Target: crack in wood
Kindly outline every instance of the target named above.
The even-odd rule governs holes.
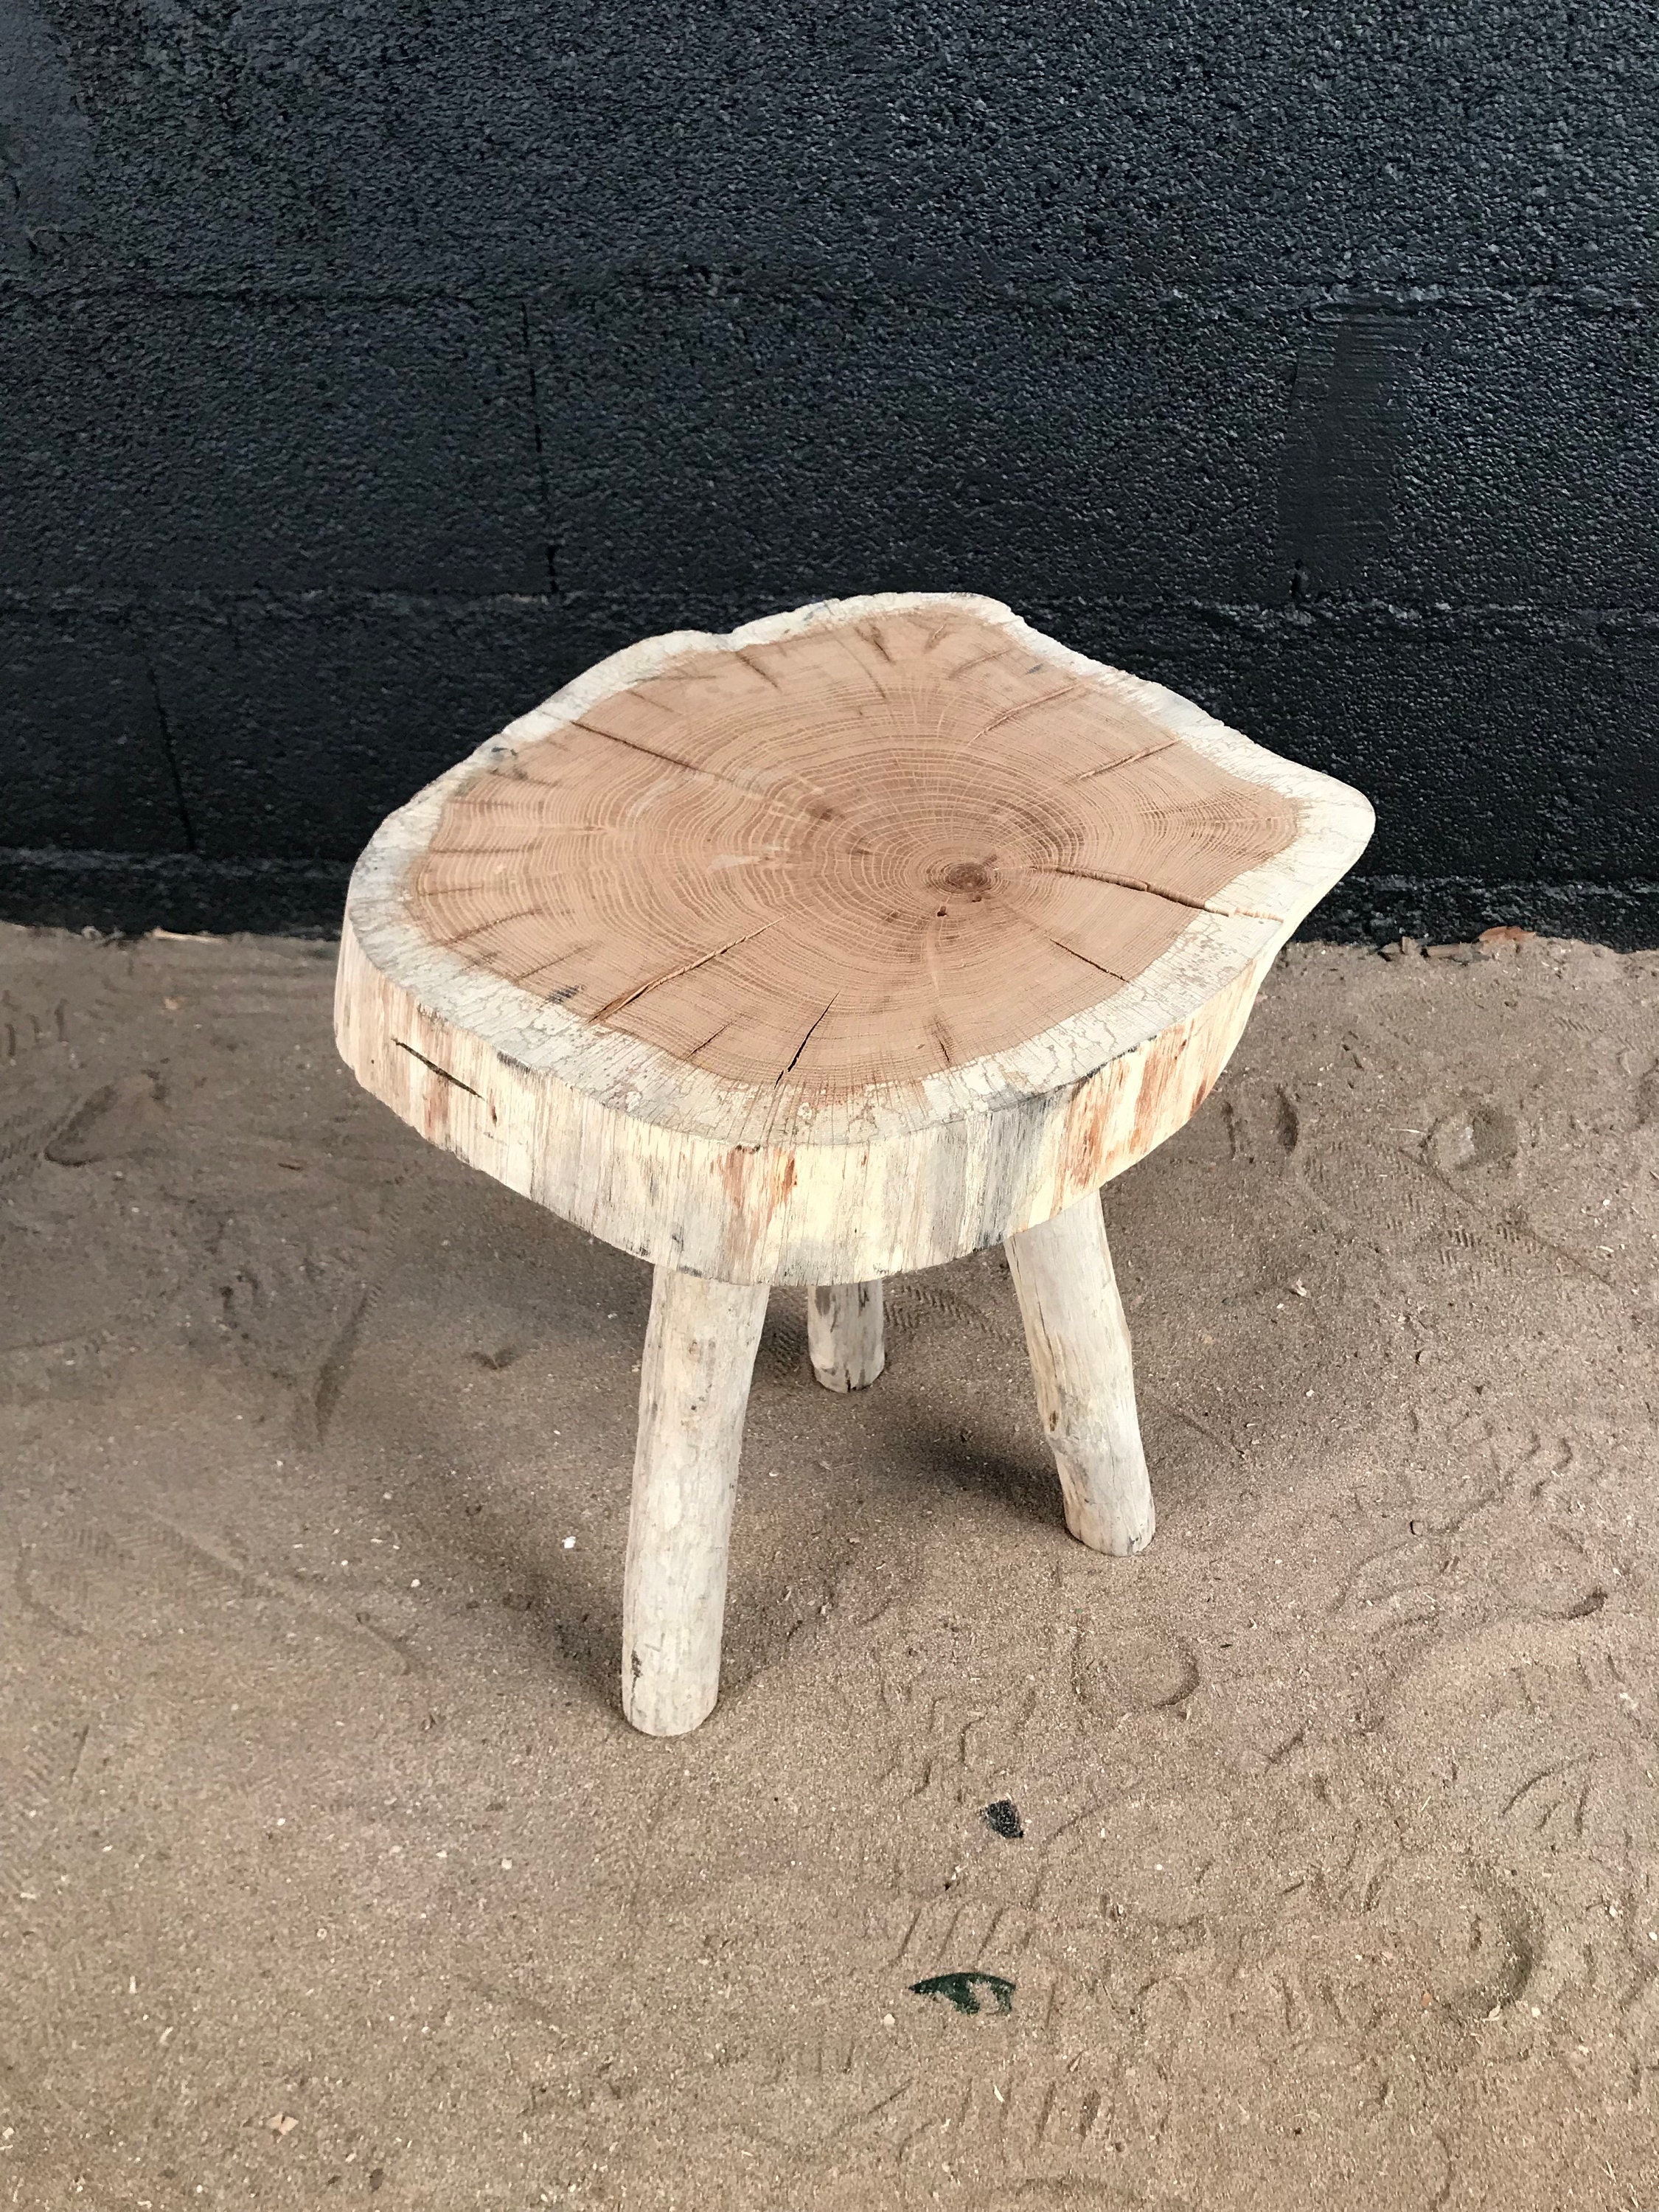
[[[489,916],[445,940],[450,951],[456,951],[471,939],[476,938],[492,929],[507,927],[519,921],[556,919],[553,909],[532,904],[504,915]]]
[[[788,1063],[775,1079],[775,1087],[792,1073],[800,1060],[811,1037],[828,1014],[839,995],[838,992],[832,994],[830,1000],[809,1027]]]
[[[784,800],[758,787],[703,764],[622,736],[577,718],[563,726],[600,737],[623,748],[708,779],[741,793],[759,805],[785,809],[793,815],[797,811]]]
[[[702,967],[762,935],[775,925],[769,920],[754,931],[690,959],[616,996],[588,1018],[594,1023],[606,1022],[650,992]]]
[[[1087,782],[1152,757],[1176,748],[1182,741],[1173,737],[1160,743],[1143,747],[1138,750],[1103,763],[1096,768],[1083,772],[1071,780],[1075,783]]]
[[[1106,965],[1055,935],[1047,925],[1011,902],[1003,901],[1002,910],[1032,931],[1047,943],[1121,985],[1134,980]]]
[[[1059,950],[1082,962],[1121,984],[1127,984],[1132,979],[1092,957],[1046,929],[1042,929],[1041,933]]]
[[[1036,864],[1031,872],[1073,878],[1152,896],[1194,911],[1224,918],[1249,918],[1279,923],[1284,917],[1273,914],[1244,908],[1219,907],[1142,879],[1059,864]]]
[[[1024,716],[1052,706],[1082,691],[1085,688],[1075,680],[1070,680],[1054,691],[1042,694],[1037,698],[1010,705],[1000,710],[981,726],[960,750],[966,750],[992,732]]]
[[[735,657],[774,690],[779,690],[782,688],[778,678],[762,664],[750,657],[749,651],[744,648],[736,648]]]
[[[689,1060],[696,1060],[696,1055],[715,1042],[731,1028],[738,1018],[734,1015],[720,1024],[718,1028],[696,1045],[689,1048],[686,1056]]]
[[[483,1094],[404,1041],[394,1039],[393,1042],[401,1049],[447,1082],[482,1100]]]
[[[959,681],[966,674],[1008,657],[1012,647],[1002,645],[978,655],[958,665],[942,672],[945,679],[951,682]]]

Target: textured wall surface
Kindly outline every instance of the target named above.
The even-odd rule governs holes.
[[[1358,781],[1380,810],[1365,873],[1315,918],[1322,929],[1461,934],[1492,919],[1659,942],[1659,458],[1653,240],[1659,226],[1659,100],[1652,17],[1616,0],[1299,6],[1276,0],[995,5],[986,0],[578,6],[567,0],[0,0],[0,908],[17,918],[174,927],[326,923],[351,858],[387,807],[594,657],[648,630],[728,623],[817,595],[908,586],[986,590],[1081,649],[1170,683],[1269,744]]]

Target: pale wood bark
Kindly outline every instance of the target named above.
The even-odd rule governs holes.
[[[745,1410],[767,1296],[764,1285],[732,1285],[658,1267],[641,1365],[632,1504],[624,1583],[622,1691],[624,1712],[635,1729],[657,1736],[684,1733],[697,1726],[717,1703],[731,1524]]]
[[[808,1297],[808,1340],[811,1366],[820,1384],[841,1393],[869,1386],[878,1377],[884,1365],[883,1285],[879,1279],[865,1283],[813,1286]]]
[[[1092,1194],[1047,1221],[1007,1239],[1006,1249],[1026,1334],[1042,1417],[1061,1482],[1067,1528],[1091,1549],[1121,1556],[1140,1553],[1152,1540],[1156,1519],[1136,1412],[1129,1332],[1115,1275],[1098,1197]]]

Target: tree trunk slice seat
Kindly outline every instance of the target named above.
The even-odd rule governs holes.
[[[635,1727],[660,1735],[694,1728],[716,1702],[728,1534],[746,1396],[769,1285],[807,1285],[812,1369],[834,1390],[865,1387],[882,1369],[881,1280],[1005,1240],[1073,1534],[1120,1555],[1143,1548],[1153,1527],[1125,1325],[1096,1194],[1188,1119],[1223,1070],[1279,946],[1364,849],[1373,814],[1354,790],[1262,749],[1173,693],[1072,653],[985,598],[908,593],[817,604],[720,635],[677,632],[617,653],[515,722],[386,819],[353,872],[341,950],[335,1018],[341,1053],[363,1085],[434,1143],[657,1269],[642,1372],[624,1610],[623,1705]]]

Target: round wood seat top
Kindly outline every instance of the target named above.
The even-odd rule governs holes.
[[[1228,886],[1294,842],[1300,817],[1288,795],[1236,775],[1151,719],[1126,685],[1060,669],[976,613],[947,603],[823,626],[760,644],[696,651],[603,699],[453,791],[410,882],[410,912],[424,936],[508,981],[723,1079],[819,1092],[913,1080],[1018,1045],[1142,975],[1200,911],[1235,912]]]
[[[1355,793],[1259,749],[1172,694],[1073,654],[987,599],[939,593],[823,604],[720,637],[682,633],[620,653],[523,718],[384,824],[354,877],[340,992],[342,1046],[366,1083],[434,1137],[631,1249],[733,1274],[735,1253],[672,1244],[688,1160],[702,1146],[747,1219],[757,1161],[769,1176],[766,1269],[777,1273],[804,1157],[908,1145],[913,1173],[973,1149],[959,1124],[1013,1120],[1026,1133],[1000,1166],[992,1210],[1046,1218],[1050,1196],[1103,1180],[1184,1120],[1220,1068],[1273,951],[1364,844],[1370,811]],[[1152,1099],[1120,1135],[1042,1141],[1054,1115],[1032,1103],[1144,1090],[1105,1071],[1174,1036]],[[629,1191],[624,1234],[610,1196],[570,1200],[617,1143],[631,1161],[654,1149],[658,1194]],[[501,1102],[516,1083],[538,1093],[540,1128],[506,1142]],[[838,1180],[841,1209],[863,1206],[843,1157],[805,1163]]]

